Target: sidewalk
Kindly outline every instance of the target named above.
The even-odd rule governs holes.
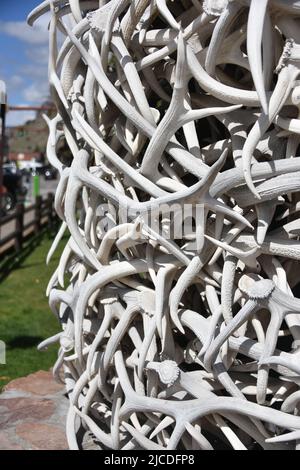
[[[56,383],[53,378],[51,372],[39,371],[26,377],[13,380],[4,388],[4,392],[0,396],[0,450],[68,450],[67,441],[65,435],[65,424],[68,407],[68,400],[64,395],[64,387]]]

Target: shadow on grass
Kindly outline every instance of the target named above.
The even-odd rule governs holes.
[[[19,271],[20,270],[34,267],[41,266],[45,266],[45,261],[43,260],[44,261],[33,263],[26,263],[26,265],[24,265],[18,266]]]
[[[38,336],[30,336],[20,335],[22,336],[17,336],[7,342],[6,345],[7,347],[12,349],[17,348],[23,348],[21,349],[30,348],[36,346],[44,340],[45,338]]]
[[[25,260],[32,252],[41,242],[46,233],[49,237],[53,237],[53,234],[55,234],[58,226],[58,224],[54,224],[51,228],[47,227],[41,230],[39,234],[32,236],[25,242],[21,251],[17,252],[12,249],[4,258],[0,263],[0,282],[2,282],[9,274],[12,270],[20,267]]]

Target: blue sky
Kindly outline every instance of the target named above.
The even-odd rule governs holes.
[[[47,81],[48,39],[47,29],[49,16],[47,15],[38,20],[33,28],[26,24],[26,18],[29,12],[41,2],[41,0],[0,0],[0,78],[6,82],[8,97],[8,103],[14,105],[40,105],[48,96],[49,92]],[[9,112],[7,118],[7,125],[18,125],[34,117],[35,113],[30,111],[26,112]]]

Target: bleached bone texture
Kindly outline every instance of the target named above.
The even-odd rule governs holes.
[[[70,236],[48,288],[51,309],[62,324],[62,332],[40,344],[40,350],[59,340],[60,350],[53,374],[65,382],[70,401],[67,430],[70,448],[129,449],[297,449],[300,445],[300,301],[299,296],[300,222],[300,159],[297,155],[300,141],[300,86],[297,81],[300,69],[300,2],[289,0],[222,1],[218,0],[109,0],[46,0],[29,15],[30,24],[47,11],[51,12],[50,28],[49,81],[58,114],[52,119],[46,118],[50,132],[47,149],[49,161],[61,173],[54,204],[63,223],[47,259],[52,255],[67,228]],[[72,157],[69,167],[60,157],[60,142],[64,137]]]

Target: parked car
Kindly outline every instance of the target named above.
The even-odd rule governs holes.
[[[49,180],[56,179],[57,177],[57,170],[51,166],[49,165],[44,165],[38,162],[30,161],[27,162],[22,164],[21,169],[23,174],[27,177],[31,176],[32,175],[37,175],[44,176],[45,180]]]
[[[24,161],[19,163],[19,166],[23,174],[27,175],[36,174],[43,174],[43,170],[44,166],[43,164],[35,161]]]
[[[24,197],[26,195],[27,189],[23,184],[22,174],[19,170],[13,171],[9,168],[3,166],[3,185],[5,189],[2,204],[2,209],[7,212],[13,209],[20,198]]]
[[[10,210],[11,204],[11,199],[10,195],[5,187],[6,186],[0,186],[0,217],[4,215]]]
[[[8,162],[3,164],[3,171],[11,172],[12,173],[16,173],[18,172],[18,168],[15,162]]]
[[[45,180],[55,180],[57,178],[57,174],[58,174],[57,170],[49,165],[48,165],[44,167],[43,172]]]

